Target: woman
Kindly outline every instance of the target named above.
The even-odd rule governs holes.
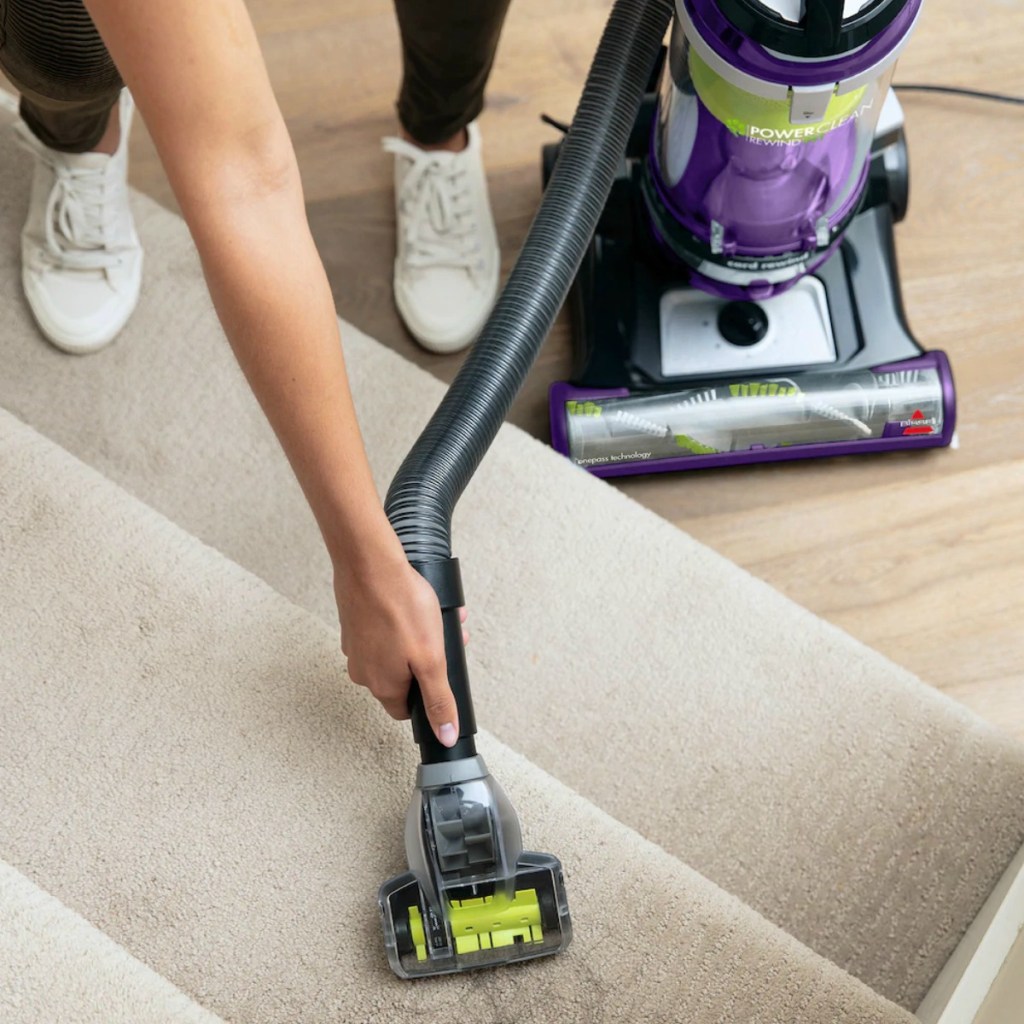
[[[22,247],[24,291],[42,332],[62,350],[92,352],[112,340],[133,311],[141,283],[142,253],[131,219],[125,182],[127,138],[135,100],[142,112],[200,255],[213,302],[237,359],[291,462],[332,557],[343,646],[353,681],[368,687],[392,717],[406,718],[409,681],[417,678],[431,724],[442,744],[454,745],[460,725],[447,679],[438,601],[429,585],[412,569],[378,502],[353,409],[330,290],[307,225],[296,159],[243,0],[0,0],[0,66],[21,93],[21,137],[37,161]],[[475,124],[508,0],[396,0],[405,59],[399,114],[403,138],[385,142],[395,156],[399,242],[395,273],[396,301],[414,333],[430,349],[452,350],[468,343],[485,320],[497,288],[498,257]]]

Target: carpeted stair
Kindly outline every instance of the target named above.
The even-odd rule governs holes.
[[[217,326],[187,233],[178,219],[140,197],[135,208],[148,259],[143,301],[128,330],[112,348],[83,360],[55,353],[35,332],[20,292],[17,239],[27,193],[28,157],[0,142],[0,439],[0,878],[0,1020],[83,1020],[392,1021],[445,1019],[489,1021],[904,1022],[918,1003],[1024,838],[1024,748],[512,427],[504,429],[457,511],[454,532],[475,628],[470,660],[485,758],[521,813],[528,845],[563,857],[577,937],[566,956],[513,969],[425,983],[400,983],[386,970],[374,900],[377,883],[402,869],[401,822],[416,764],[408,735],[344,678],[326,559],[309,512]],[[375,475],[382,490],[442,392],[434,379],[346,326],[345,346]]]

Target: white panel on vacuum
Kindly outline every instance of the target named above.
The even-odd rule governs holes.
[[[893,89],[889,88],[887,92],[875,131],[876,138],[885,135],[902,127],[904,123],[904,117],[901,105]]]
[[[808,276],[780,295],[759,303],[768,318],[768,329],[763,340],[749,346],[738,346],[725,340],[717,328],[718,314],[727,301],[693,289],[681,289],[664,293],[660,305],[662,373],[667,378],[736,371],[747,373],[780,367],[822,365],[835,362],[836,352],[824,286],[814,277]]]

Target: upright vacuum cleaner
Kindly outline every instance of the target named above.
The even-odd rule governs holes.
[[[902,113],[890,86],[895,63],[920,13],[921,0],[678,0],[667,57],[651,80],[611,193],[570,298],[576,353],[572,382],[553,385],[550,396],[552,442],[576,463],[601,476],[949,445],[953,435],[956,401],[949,363],[943,352],[923,352],[905,323],[896,271],[892,229],[908,208],[908,167]],[[557,166],[563,144],[544,149],[545,177]]]
[[[475,749],[475,724],[458,611],[464,602],[458,564],[451,551],[451,517],[458,499],[499,428],[563,302],[591,238],[620,163],[672,13],[670,0],[616,0],[589,74],[572,127],[520,256],[489,320],[448,393],[398,471],[384,505],[410,561],[433,586],[441,603],[449,678],[458,704],[460,735],[455,747],[445,748],[433,734],[415,684],[409,709],[422,759],[405,824],[405,845],[409,871],[383,884],[378,894],[387,956],[393,970],[403,978],[449,973],[543,956],[564,950],[573,934],[560,862],[554,855],[524,852],[517,815]]]

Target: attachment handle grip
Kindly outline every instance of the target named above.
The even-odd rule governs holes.
[[[422,763],[428,764],[452,761],[476,755],[475,735],[477,730],[472,700],[459,609],[465,604],[458,558],[449,558],[442,560],[422,563],[412,562],[413,566],[431,585],[437,595],[441,608],[447,675],[457,707],[459,724],[459,738],[453,747],[446,747],[436,738],[427,716],[418,682],[414,679],[410,688],[409,705],[414,738],[420,748]]]

